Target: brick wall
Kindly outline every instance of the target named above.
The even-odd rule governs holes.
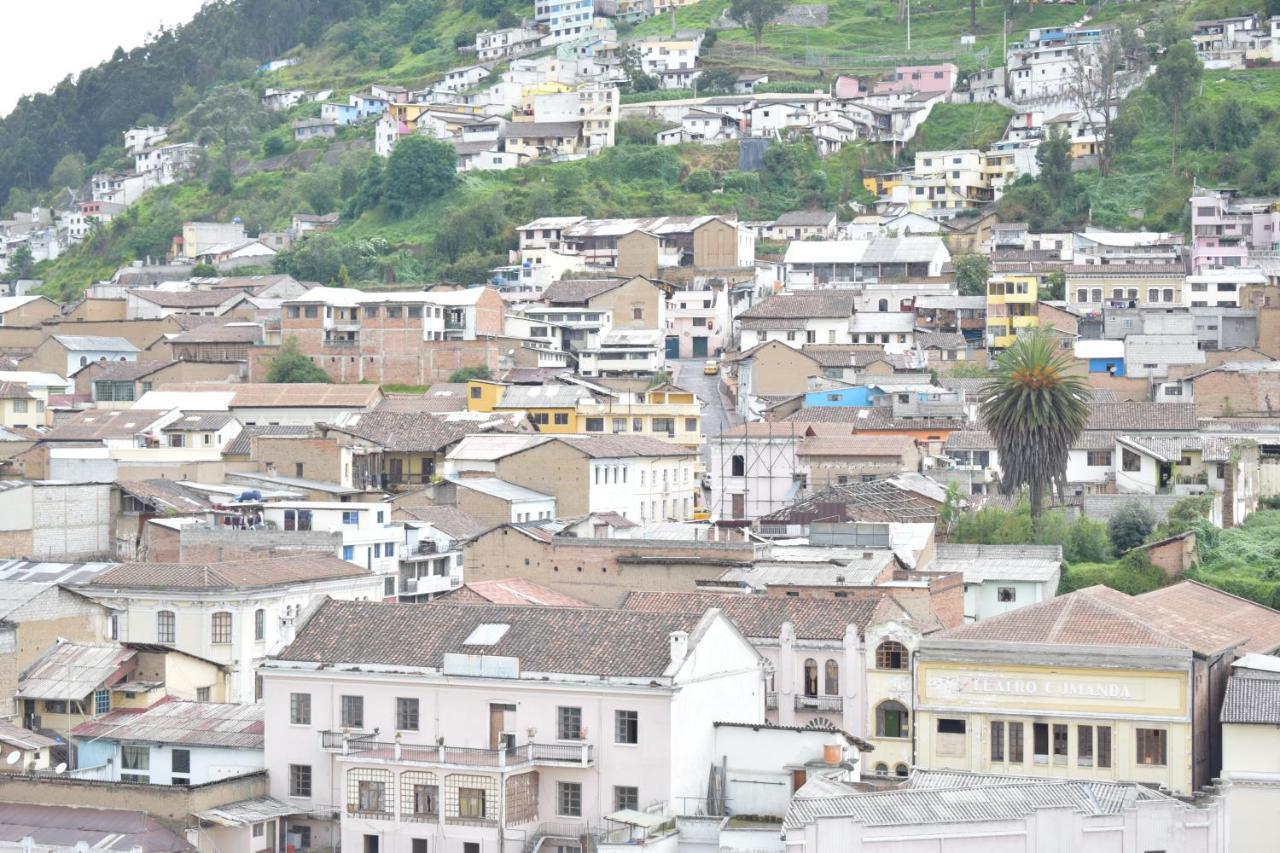
[[[251,441],[250,459],[260,465],[259,470],[265,471],[274,467],[274,471],[278,476],[297,477],[334,483],[342,483],[342,453],[335,438],[318,438],[262,435],[254,437]],[[298,464],[302,464],[302,473],[298,473]]]
[[[486,338],[470,341],[422,341],[420,329],[413,334],[390,331],[367,335],[362,329],[360,346],[323,346],[322,332],[291,329],[283,337],[297,337],[299,349],[310,357],[336,383],[374,382],[384,384],[427,385],[445,380],[455,371],[465,367],[484,366],[497,373],[503,347],[512,348],[518,344],[493,338]],[[251,347],[247,354],[251,382],[265,381],[278,348],[274,346]]]
[[[1195,409],[1199,417],[1230,415],[1249,416],[1269,416],[1280,414],[1280,373],[1250,373],[1215,371],[1204,375],[1193,381]]]
[[[505,525],[483,534],[464,546],[464,559],[468,581],[496,580],[519,576],[602,607],[616,607],[629,590],[697,592],[696,580],[715,580],[727,569],[752,559],[753,550],[750,544],[562,539],[549,543],[538,541]]]
[[[1151,562],[1161,568],[1168,577],[1173,578],[1180,575],[1197,562],[1195,547],[1196,543],[1195,534],[1191,533],[1185,536],[1176,538],[1148,547],[1146,553]]]
[[[507,457],[497,462],[496,476],[509,482],[556,497],[556,514],[562,518],[578,517],[589,512],[589,485],[590,467],[587,460],[581,452],[560,441],[553,441]]]
[[[342,533],[314,530],[308,531],[258,530],[251,531],[222,528],[214,529],[187,527],[179,534],[179,562],[195,563],[266,558],[307,552],[340,555],[342,542]]]

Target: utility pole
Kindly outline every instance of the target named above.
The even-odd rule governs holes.
[[[911,50],[911,11],[910,0],[907,0],[907,5],[906,24],[907,28],[906,33],[906,48],[908,52]]]
[[[1007,22],[1007,5],[1002,10],[1002,37],[1003,41],[1002,54],[1002,65],[1007,69],[1007,37],[1008,33]],[[1007,76],[1006,78],[1006,86],[1008,85]]]

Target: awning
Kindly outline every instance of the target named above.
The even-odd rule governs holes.
[[[670,818],[629,809],[625,809],[604,816],[606,820],[621,823],[646,829],[654,829],[668,822]]]
[[[198,819],[223,826],[232,827],[249,825],[276,818],[302,813],[307,810],[269,797],[264,797],[239,801],[196,813]]]

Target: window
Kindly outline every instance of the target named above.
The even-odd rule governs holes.
[[[311,797],[312,774],[310,765],[304,765],[290,764],[289,769],[289,789],[291,797],[302,797],[307,798]]]
[[[888,738],[904,738],[909,737],[909,730],[908,723],[909,715],[905,706],[895,701],[889,700],[878,705],[876,711],[876,736]]]
[[[596,418],[587,418],[585,421],[585,432],[604,432],[604,419],[598,417]]]
[[[580,782],[557,782],[557,814],[563,816],[580,817],[582,813],[582,787]]]
[[[304,306],[304,317],[308,319],[314,319],[318,317],[318,306],[312,305]]]
[[[1036,763],[1048,763],[1049,745],[1049,728],[1048,724],[1042,723],[1035,723],[1032,725],[1033,731],[1033,758]]]
[[[643,432],[643,418],[637,417],[632,417],[632,424],[631,428],[633,432]]]
[[[689,417],[685,419],[685,431],[691,433],[696,433],[698,430],[698,423],[697,418]]]
[[[150,783],[149,767],[150,747],[146,745],[121,744],[121,781]]]
[[[164,644],[171,644],[175,643],[175,615],[173,611],[162,610],[157,613],[156,632],[157,642]]]
[[[202,687],[198,687],[196,691],[196,701],[201,702],[207,702],[211,701],[211,687],[207,686]]]
[[[966,721],[962,719],[938,718],[936,728],[938,734],[953,734],[964,735],[966,732]]]
[[[351,561],[354,559],[354,546],[348,545],[344,545],[342,548],[342,560]]]
[[[412,771],[401,774],[402,805],[402,816],[418,819],[438,816],[439,803],[438,797],[439,787],[434,782],[435,776],[430,773]]]
[[[351,511],[342,511],[342,524],[346,526],[358,526],[358,512],[353,510]]]
[[[651,421],[652,431],[656,433],[666,433],[673,436],[675,432],[675,418],[669,418],[653,417]]]
[[[1112,451],[1087,451],[1087,465],[1090,467],[1110,467],[1112,463]]]
[[[428,853],[428,840],[421,838],[413,838],[411,841],[411,853]],[[412,307],[410,311],[414,310]]]
[[[362,853],[380,853],[380,836],[375,834],[363,834]]]
[[[614,810],[617,811],[626,809],[631,810],[638,810],[639,806],[639,800],[638,787],[634,786],[614,786]]]
[[[408,317],[412,319],[421,319],[423,315],[421,306],[408,306]]]
[[[1012,603],[1016,602],[1016,588],[1012,587],[997,587],[997,601],[1000,603]]]
[[[482,395],[482,388],[479,386],[473,386],[469,391],[471,399],[480,399]]]
[[[561,740],[582,740],[582,709],[578,707],[562,707],[558,707],[558,715],[557,738]]]
[[[818,668],[816,660],[809,658],[804,663],[804,695],[810,697],[816,697],[818,694]]]
[[[1140,728],[1136,730],[1136,762],[1141,765],[1162,766],[1167,765],[1167,731],[1162,729],[1146,729]]]
[[[1052,732],[1053,763],[1063,765],[1067,763],[1069,737],[1068,726],[1064,724],[1053,724]]]
[[[294,725],[311,725],[311,695],[307,693],[290,693],[290,723]]]
[[[186,749],[173,749],[171,752],[171,772],[174,774],[181,774],[185,775],[190,773],[190,751]]]
[[[745,477],[745,455],[733,455],[731,458],[731,476],[736,477]]]
[[[638,712],[631,710],[617,710],[615,714],[615,743],[624,744],[638,744]]]
[[[569,417],[568,413],[553,413],[554,425],[566,426],[569,422]]]
[[[212,615],[212,635],[211,642],[214,644],[230,644],[232,637],[232,614],[229,612],[217,612]]]
[[[549,417],[547,412],[533,412],[530,416],[533,423],[537,425],[547,425],[549,422]]]
[[[909,668],[909,654],[906,649],[901,643],[889,640],[881,643],[876,650],[876,669],[903,670]]]
[[[459,787],[458,792],[458,814],[460,818],[485,819],[485,790],[481,788],[473,788]]]
[[[1000,721],[992,721],[990,724],[990,760],[993,762],[1003,762],[1005,759],[1005,724]]]
[[[1009,763],[1023,764],[1024,759],[1024,725],[1020,722],[1010,722],[1008,725],[1008,731]]]
[[[1139,455],[1135,452],[1127,448],[1122,448],[1122,467],[1124,472],[1137,472],[1141,470],[1141,460]]]
[[[415,698],[397,698],[396,703],[397,712],[396,717],[396,729],[402,731],[417,731],[419,727],[419,700]]]
[[[1093,727],[1088,725],[1081,725],[1077,727],[1077,762],[1078,766],[1092,766],[1093,762]]]
[[[1102,768],[1111,768],[1111,726],[1097,726],[1097,740],[1096,757],[1097,767]]]
[[[632,312],[633,320],[644,320],[644,310],[642,306],[636,306],[632,308]]]
[[[93,699],[94,715],[102,715],[110,712],[110,691],[106,689],[99,689],[94,692]]]
[[[386,783],[382,780],[356,779],[356,790],[357,796],[356,801],[357,811],[365,813],[387,813]]]
[[[357,696],[343,695],[340,701],[340,719],[342,727],[346,728],[359,729],[363,728],[364,723],[363,710],[363,696]]]
[[[833,696],[839,695],[839,665],[837,661],[828,659],[824,667],[824,692],[826,695]]]
[[[266,615],[264,609],[258,608],[254,614],[254,635],[255,641],[264,641],[266,628]]]

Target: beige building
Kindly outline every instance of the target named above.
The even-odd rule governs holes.
[[[48,416],[46,412],[46,400],[38,397],[22,383],[5,381],[0,381],[0,425],[7,429],[18,428],[30,428],[48,425]]]
[[[76,592],[54,584],[23,581],[2,581],[0,585],[0,697],[12,697],[16,691],[18,674],[62,638],[74,641],[91,643],[104,641],[108,636],[110,611],[104,606]]]
[[[1229,839],[1232,853],[1270,853],[1277,848],[1275,815],[1280,815],[1280,659],[1270,655],[1250,654],[1236,662],[1228,682],[1220,718],[1223,742],[1222,788],[1226,798]]]
[[[1252,651],[1270,653],[1280,647],[1280,613],[1190,581],[1133,597],[1098,585],[923,639],[915,672],[914,733],[917,765],[925,769],[1147,783],[1186,795],[1210,782],[1222,768],[1222,738],[1217,720],[1226,679],[1236,655]]]
[[[544,293],[542,301],[549,306],[565,308],[586,308],[603,313],[608,312],[612,317],[612,329],[665,329],[665,294],[661,287],[641,274],[627,278],[578,280],[566,279],[550,285]]]

